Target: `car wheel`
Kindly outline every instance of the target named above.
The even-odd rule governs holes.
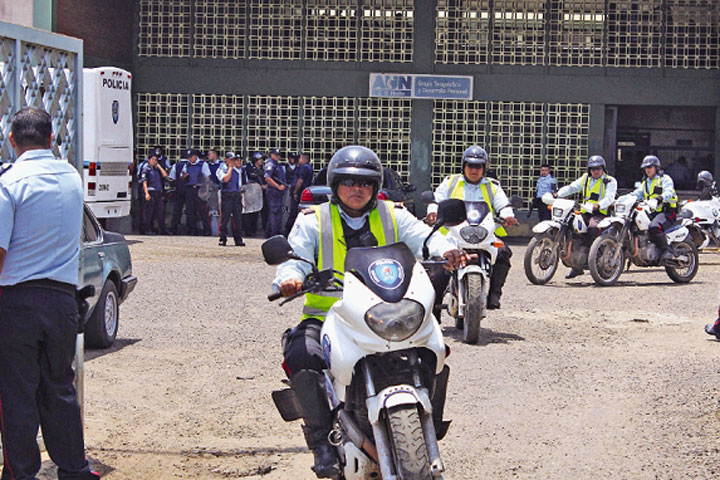
[[[111,280],[107,280],[104,286],[98,302],[92,315],[85,326],[85,341],[88,346],[94,348],[109,348],[114,342],[117,334],[119,322],[119,298],[115,284]]]

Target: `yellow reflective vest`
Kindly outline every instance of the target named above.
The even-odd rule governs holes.
[[[464,190],[465,182],[463,174],[450,175],[450,181],[448,190],[450,193],[449,198],[454,198],[464,200]],[[480,187],[483,198],[489,207],[490,211],[490,214],[495,215],[495,210],[493,205],[495,195],[497,188],[492,181],[488,180],[488,182],[482,183]],[[504,227],[500,226],[495,230],[495,234],[499,237],[503,237],[507,235]],[[440,231],[445,234],[448,232],[443,227]]]
[[[662,175],[656,175],[652,180],[648,190],[647,179],[644,179],[642,183],[643,189],[643,194],[646,201],[654,198],[658,198],[658,205],[655,211],[658,212],[662,211],[664,201],[662,197],[663,190],[662,187]],[[678,197],[676,192],[673,192],[673,195],[667,202],[671,208],[677,208]]]
[[[590,181],[592,177],[589,174],[585,173],[582,178],[583,188],[583,202],[588,202],[594,204],[599,204],[600,200],[604,197],[607,183],[608,183],[608,175],[604,173],[596,183],[590,188]],[[604,215],[608,215],[608,208],[597,211]],[[593,194],[597,194],[597,198],[595,200],[592,196]],[[594,213],[592,212],[586,212],[584,208],[581,210],[585,213]]]
[[[332,268],[340,272],[344,272],[345,259],[347,252],[339,209],[337,205],[329,202],[312,207],[318,220],[319,230],[319,245],[317,263],[318,269]],[[370,230],[377,240],[379,246],[390,244],[398,241],[397,223],[394,212],[395,204],[390,201],[378,201],[378,206],[369,213],[369,224]],[[342,292],[321,292],[317,294],[305,294],[305,302],[303,310],[303,319],[310,318],[324,319],[331,306],[342,296]],[[338,278],[342,277],[342,273],[335,273]]]

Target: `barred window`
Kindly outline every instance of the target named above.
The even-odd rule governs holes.
[[[175,0],[171,2],[162,0],[139,0],[139,21],[138,56],[143,57],[190,57],[191,22],[191,0]]]
[[[356,0],[308,0],[306,8],[306,59],[311,60],[338,61],[356,61],[358,48],[358,12]]]
[[[244,58],[245,38],[246,12],[245,2],[239,2],[232,0],[195,0],[195,15],[193,51],[195,57],[225,58]]]
[[[481,145],[484,149],[487,141],[486,131],[487,109],[487,103],[480,101],[434,100],[433,109],[432,174],[432,185],[437,186],[449,175],[461,173],[462,165],[462,155],[465,149],[472,145]]]
[[[602,66],[604,53],[604,46],[605,0],[565,0],[561,2],[551,2],[550,22],[551,26],[551,38],[549,44],[550,65],[573,66]]]
[[[358,112],[358,143],[371,149],[378,155],[383,165],[392,169],[400,175],[404,182],[409,182],[410,177],[411,123],[411,101],[407,99],[375,98],[360,98]]]
[[[302,0],[249,0],[249,16],[248,57],[252,59],[291,60],[298,60],[302,58],[303,4]]]
[[[283,152],[296,151],[299,146],[300,120],[300,112],[301,98],[285,96],[246,96],[247,122],[247,152],[261,151],[266,152],[272,148],[278,148]]]
[[[523,65],[545,65],[545,12],[546,4],[545,0],[495,0],[493,7],[493,29],[492,33],[493,63],[500,64]]]
[[[438,0],[436,8],[435,53],[435,63],[448,64],[488,64],[488,47],[490,16],[490,0],[462,0],[458,1],[446,0]]]
[[[666,33],[666,66],[674,68],[705,69],[720,69],[720,2],[713,0],[667,0]]]
[[[614,67],[661,67],[662,15],[662,0],[618,0],[609,3],[608,20],[608,40],[607,65]]]
[[[315,170],[325,166],[335,151],[344,146],[354,143],[356,99],[352,97],[304,97],[303,102],[303,146],[302,151],[310,154]]]
[[[189,95],[185,94],[165,93],[137,93],[137,104],[136,133],[135,137],[138,160],[145,158],[149,150],[154,146],[159,145],[165,148],[166,155],[171,161],[180,158],[182,151],[188,147],[189,127]]]
[[[414,16],[414,0],[362,0],[362,15],[360,59],[364,62],[383,62],[412,63]]]
[[[586,104],[547,104],[546,146],[546,161],[551,167],[553,174],[558,181],[559,185],[567,185],[579,177],[585,170],[586,162],[589,155],[588,148],[590,113],[590,106]],[[536,161],[536,174],[539,170],[539,166]]]
[[[244,97],[235,95],[192,95],[192,142],[194,146],[205,150],[213,148],[217,149],[222,157],[223,152],[231,151],[238,153],[243,153],[243,119]]]

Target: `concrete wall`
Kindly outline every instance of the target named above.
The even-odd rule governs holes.
[[[0,0],[0,21],[16,24],[29,27],[33,27],[33,2],[13,0]]]

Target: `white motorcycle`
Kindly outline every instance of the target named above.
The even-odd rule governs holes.
[[[682,221],[683,226],[687,227],[694,243],[699,250],[705,249],[714,244],[715,248],[720,248],[720,195],[715,195],[709,200],[689,201],[684,204],[679,212],[678,216]]]
[[[604,232],[595,239],[591,247],[588,260],[590,272],[597,285],[608,286],[614,284],[622,273],[627,257],[628,269],[630,263],[644,267],[664,265],[666,272],[671,279],[678,283],[689,283],[697,272],[699,262],[697,249],[689,237],[689,232],[686,227],[679,224],[664,232],[668,243],[674,254],[674,259],[661,262],[661,251],[650,238],[648,230],[651,220],[652,208],[647,202],[638,200],[634,195],[624,195],[617,199],[614,207],[615,215],[603,219],[598,226]]]
[[[583,241],[583,236],[588,234],[588,227],[581,212],[581,207],[588,211],[593,211],[594,204],[590,203],[582,205],[572,199],[554,198],[552,193],[548,192],[542,196],[542,201],[551,207],[552,215],[551,219],[540,222],[533,227],[534,236],[529,243],[524,257],[524,268],[526,276],[533,284],[542,285],[551,280],[557,269],[560,259],[566,267],[582,269],[587,268],[588,248]]]
[[[343,280],[337,278],[338,273],[331,269],[318,271],[314,264],[295,255],[285,237],[276,236],[263,243],[263,253],[267,264],[276,265],[290,259],[304,261],[313,265],[313,271],[304,282],[304,289],[284,302],[309,292],[342,291],[342,298],[332,306],[325,319],[321,333],[322,348],[328,368],[324,372],[327,401],[333,414],[334,427],[329,436],[330,443],[336,447],[342,472],[337,480],[437,480],[443,478],[444,467],[440,457],[438,442],[446,433],[450,423],[442,420],[449,369],[444,363],[448,352],[439,326],[432,314],[434,290],[426,270],[403,242],[381,247],[363,247],[350,249],[346,256]],[[285,421],[300,419],[302,414],[293,389],[272,392],[275,403]],[[464,216],[464,210],[448,211],[441,202],[438,222]],[[269,300],[279,298],[279,294],[271,294]]]

